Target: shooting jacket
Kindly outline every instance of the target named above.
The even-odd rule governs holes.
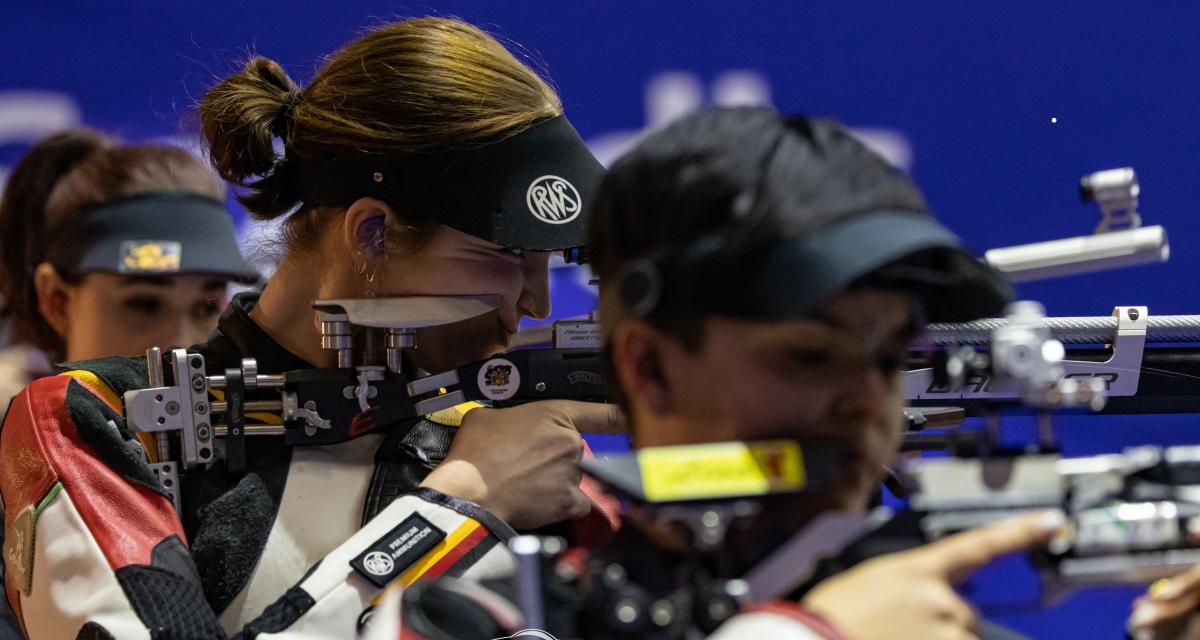
[[[36,381],[14,399],[0,433],[0,493],[4,508],[5,592],[28,638],[147,638],[356,638],[371,615],[373,602],[387,584],[404,586],[445,575],[475,580],[508,571],[512,562],[503,542],[515,533],[508,525],[475,504],[418,486],[431,469],[445,458],[456,426],[420,417],[339,444],[292,448],[276,437],[247,438],[245,473],[231,474],[224,462],[223,440],[215,441],[215,463],[180,474],[182,509],[178,514],[149,466],[155,451],[125,426],[121,400],[125,391],[146,387],[146,364],[138,358],[108,358],[69,365],[68,372]],[[207,342],[192,349],[204,355],[209,375],[216,375],[252,356],[263,374],[313,367],[279,345],[248,317],[257,297],[237,295]],[[615,518],[594,510],[580,528],[594,532]],[[390,561],[370,555],[391,541]]]

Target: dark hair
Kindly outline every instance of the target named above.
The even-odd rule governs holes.
[[[545,81],[483,30],[458,20],[432,17],[397,21],[369,31],[330,56],[306,88],[299,87],[275,61],[256,56],[241,70],[215,85],[203,99],[199,114],[213,164],[221,176],[247,189],[239,198],[257,219],[274,219],[303,203],[294,158],[331,158],[369,154],[395,154],[471,147],[507,134],[514,134],[563,113],[558,97]],[[301,206],[284,224],[284,243],[292,249],[313,247],[329,220],[343,212],[339,208]],[[417,211],[396,211],[418,238],[430,226]],[[275,140],[286,145],[287,157],[279,155]],[[411,248],[413,237],[404,240]]]
[[[798,117],[786,118],[767,108],[728,108],[698,111],[649,136],[611,167],[597,194],[589,228],[589,246],[592,268],[602,284],[602,317],[616,319],[626,312],[609,285],[624,266],[639,258],[657,259],[690,251],[698,241],[718,239],[721,265],[745,265],[787,238],[860,213],[883,210],[927,213],[926,202],[910,180],[853,137],[843,126],[828,120]],[[656,322],[691,346],[698,342],[700,318],[674,309],[654,316]]]
[[[702,253],[710,263],[686,270],[688,278],[732,278],[716,285],[736,286],[737,274],[784,240],[861,213],[884,210],[927,214],[925,200],[909,179],[853,137],[844,126],[828,120],[798,117],[786,118],[766,108],[726,108],[698,111],[648,136],[612,166],[598,190],[589,224],[589,247],[592,269],[601,282],[601,317],[609,328],[630,314],[620,296],[622,271],[640,259],[662,261],[693,253],[700,244],[711,250]],[[646,318],[691,349],[701,343],[703,322],[700,312],[669,306]],[[670,294],[671,282],[665,282],[664,302]],[[613,389],[619,402],[623,397],[619,389]]]
[[[50,240],[47,236],[50,229],[101,204],[139,194],[161,191],[187,191],[218,198],[223,198],[223,185],[201,161],[185,150],[161,145],[121,146],[100,132],[90,128],[78,128],[50,136],[29,150],[11,174],[0,199],[0,294],[3,304],[0,315],[10,323],[14,340],[32,344],[56,358],[63,355],[63,340],[40,315],[33,274],[37,266],[45,261]],[[77,281],[81,274],[68,273],[60,267],[60,275],[69,281]]]

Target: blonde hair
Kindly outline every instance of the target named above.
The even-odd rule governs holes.
[[[200,107],[201,124],[213,164],[221,176],[245,188],[240,200],[258,220],[282,216],[303,202],[293,163],[282,162],[274,141],[283,141],[289,157],[322,158],[368,154],[393,154],[465,148],[518,132],[563,113],[558,96],[542,78],[483,30],[456,19],[427,17],[390,23],[370,31],[331,55],[306,88],[299,87],[277,63],[262,56],[251,59],[243,69],[215,85],[205,96]],[[289,248],[312,245],[327,221],[340,210],[303,206],[285,222],[285,241]],[[398,212],[412,228],[421,226],[419,212]]]

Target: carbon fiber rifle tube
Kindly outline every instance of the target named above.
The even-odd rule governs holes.
[[[1094,317],[1052,317],[1044,319],[1046,326],[1050,328],[1053,337],[1066,344],[1100,344],[1111,343],[1117,334],[1118,318],[1114,316],[1098,316]],[[985,345],[990,343],[993,331],[1008,324],[1005,318],[991,318],[964,323],[937,323],[928,325],[927,336],[934,345]],[[1183,343],[1200,342],[1200,315],[1150,316],[1147,320],[1146,343]]]

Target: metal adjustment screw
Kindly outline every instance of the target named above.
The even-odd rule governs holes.
[[[202,440],[208,439],[209,435],[209,427],[206,423],[202,423],[196,426],[196,437]]]
[[[641,613],[636,602],[626,598],[618,601],[614,608],[614,612],[617,619],[621,622],[626,624],[630,624],[636,621]]]
[[[618,586],[624,584],[627,578],[627,574],[624,568],[618,564],[614,563],[607,566],[604,571],[603,575],[605,583],[610,586]]]
[[[652,604],[650,610],[650,617],[653,623],[660,627],[667,627],[674,621],[674,608],[671,602],[665,599],[661,599]]]
[[[372,177],[373,177],[374,182],[379,183],[383,181],[383,175],[381,172],[377,171],[375,172],[374,172]]]
[[[546,384],[543,382],[538,382],[535,386],[535,390],[538,392],[545,392],[546,388]]]
[[[198,391],[202,391],[204,388],[206,383],[205,378],[203,374],[197,374],[192,377],[191,383],[194,390]]]
[[[1129,309],[1127,315],[1131,321],[1137,321],[1140,316],[1140,312],[1136,309]]]
[[[396,328],[388,328],[386,334],[386,354],[387,368],[391,371],[399,374],[402,370],[402,354],[404,348],[412,348],[416,346],[415,333],[412,329]]]
[[[353,368],[353,360],[351,326],[345,314],[322,314],[321,323],[322,349],[337,351],[338,368]]]
[[[750,597],[750,587],[749,583],[741,579],[734,579],[725,583],[724,588],[725,594],[738,601],[742,601]]]
[[[203,414],[207,413],[208,408],[206,403],[202,402],[197,402],[194,407],[195,413],[199,414]]]
[[[175,415],[179,413],[180,407],[179,402],[171,401],[166,403],[165,407],[165,411],[170,415]]]
[[[729,617],[733,612],[729,601],[725,598],[717,597],[709,600],[707,607],[707,611],[710,618],[714,621],[722,621]]]
[[[241,367],[243,375],[244,386],[247,391],[257,390],[258,384],[258,372],[256,359],[251,358],[245,358],[241,360]]]

